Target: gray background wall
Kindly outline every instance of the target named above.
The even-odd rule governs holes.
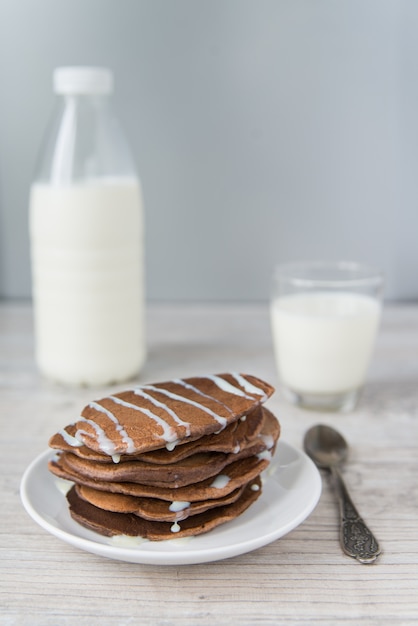
[[[418,2],[411,0],[4,0],[0,4],[0,296],[12,298],[30,296],[30,271],[27,226],[27,199],[36,155],[53,101],[51,78],[54,67],[69,64],[95,64],[111,66],[116,76],[115,106],[129,136],[143,181],[147,224],[147,286],[149,300],[266,300],[272,269],[277,262],[304,258],[355,259],[381,266],[387,274],[387,297],[394,299],[418,299],[418,183]]]

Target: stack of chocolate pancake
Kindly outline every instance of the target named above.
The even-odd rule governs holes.
[[[86,406],[79,419],[53,436],[49,446],[60,451],[48,466],[52,473],[74,483],[67,495],[72,518],[84,526],[106,536],[121,535],[137,536],[156,541],[201,534],[238,516],[258,498],[262,489],[260,474],[268,466],[280,433],[279,421],[262,405],[274,391],[270,385],[251,375],[229,373],[210,376],[179,379],[139,387],[103,398]]]

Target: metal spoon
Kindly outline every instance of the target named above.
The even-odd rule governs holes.
[[[357,511],[351,500],[339,471],[338,467],[348,456],[348,446],[341,434],[331,427],[324,425],[316,425],[307,431],[304,438],[304,449],[317,466],[329,470],[334,481],[338,497],[341,517],[340,536],[341,547],[345,553],[363,563],[373,563],[381,552],[378,542]]]

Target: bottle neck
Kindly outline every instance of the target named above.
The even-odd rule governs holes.
[[[91,113],[91,115],[110,114],[111,110],[111,104],[109,95],[91,94],[64,94],[58,96],[58,104],[61,108],[68,109],[78,110],[81,114],[85,113],[86,114]]]
[[[110,98],[108,94],[63,94],[58,97],[55,111],[48,129],[38,165],[36,181],[56,185],[66,185],[104,178],[135,176],[135,170],[127,143],[111,108]]]

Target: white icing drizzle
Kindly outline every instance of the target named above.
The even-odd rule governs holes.
[[[260,434],[259,437],[263,442],[268,450],[270,450],[274,445],[274,438],[270,435],[266,435]]]
[[[97,402],[90,402],[89,407],[93,408],[98,411],[104,413],[116,426],[116,430],[121,434],[122,438],[126,445],[126,451],[128,454],[136,451],[135,445],[133,441],[129,436],[125,430],[121,425],[116,417],[112,412],[101,405]],[[110,399],[114,400],[114,396],[109,396],[109,400]],[[119,460],[114,462],[119,462],[120,458]]]
[[[175,440],[171,442],[168,442],[165,447],[169,452],[173,451],[178,444],[180,440],[178,439]]]
[[[178,416],[170,407],[163,403],[157,400],[150,395],[144,392],[143,388],[139,387],[134,389],[134,393],[139,396],[149,401],[154,405],[165,410],[175,421],[178,425],[185,427],[186,431],[186,435],[189,436],[190,434],[190,422],[185,422],[180,418]]]
[[[170,527],[171,532],[176,533],[180,531],[181,530],[180,525],[176,522]]]
[[[210,395],[206,394],[200,390],[196,387],[188,383],[182,379],[173,379],[172,382],[192,391],[197,394],[203,397],[213,401],[219,404],[224,408],[231,414],[235,414],[234,413],[231,408],[226,405],[226,404]]]
[[[218,489],[222,489],[223,488],[229,483],[230,479],[227,475],[223,474],[219,474],[214,480],[210,486],[210,487]]]
[[[121,454],[113,454],[112,457],[113,462],[116,464],[120,462]]]
[[[68,480],[59,478],[56,478],[55,483],[56,486],[59,491],[64,495],[66,495],[74,483]]]
[[[109,399],[122,406],[136,410],[143,413],[148,417],[153,420],[162,427],[163,433],[161,437],[164,441],[169,442],[175,441],[177,438],[176,434],[173,428],[166,422],[161,418],[148,409],[140,407],[134,404],[126,402],[119,398],[115,396],[109,396]]]
[[[241,422],[245,422],[247,418],[247,415],[245,415],[241,417],[240,420]]]
[[[255,483],[251,485],[251,490],[256,492],[260,490],[260,486],[257,484]]]
[[[235,444],[237,445],[233,448],[232,452],[235,454],[239,453],[241,449],[240,446],[240,444]]]
[[[103,428],[92,420],[80,416],[79,422],[84,422],[88,424],[95,430],[97,437],[97,441],[99,445],[100,450],[104,453],[110,455],[114,455],[116,452],[116,448],[114,443],[107,436]],[[78,429],[76,433],[76,439],[78,436],[83,434],[91,438],[91,433],[81,429]]]
[[[84,445],[83,442],[72,436],[64,429],[61,429],[58,434],[62,437],[67,444],[72,447],[80,447]]]
[[[220,416],[214,412],[210,409],[201,404],[189,399],[161,388],[156,387],[151,385],[147,385],[142,388],[160,393],[169,397],[172,399],[180,401],[193,406],[207,413],[213,417],[216,421],[224,427],[227,425],[227,421],[225,417]]]
[[[257,387],[248,381],[248,380],[238,373],[235,372],[231,374],[234,378],[245,390],[247,392],[251,394],[258,395],[262,396],[262,399],[265,400],[268,398],[264,390]]]
[[[147,539],[140,536],[116,535],[108,539],[109,543],[121,548],[127,548],[131,549],[139,546],[144,543],[149,541]]]
[[[256,455],[259,460],[266,460],[271,461],[272,457],[272,452],[271,454],[270,450],[264,450],[264,451]]]
[[[250,401],[255,399],[251,396],[250,396],[245,393],[239,388],[229,383],[221,377],[214,375],[206,377],[211,380],[215,383],[217,387],[226,392],[232,394],[249,399]]]
[[[180,512],[190,507],[190,502],[184,501],[174,501],[169,505],[169,510],[173,512]]]

